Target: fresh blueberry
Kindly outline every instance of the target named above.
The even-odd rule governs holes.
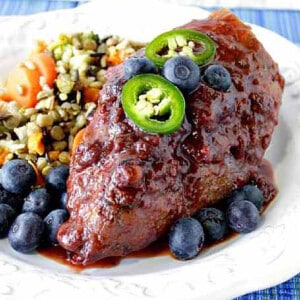
[[[230,204],[227,210],[226,215],[228,226],[235,231],[241,233],[248,233],[256,229],[260,221],[260,216],[259,212],[257,208],[253,203],[249,201],[244,200],[242,201],[236,201]]]
[[[43,234],[44,228],[44,224],[42,218],[36,214],[31,212],[27,212],[19,215],[15,220],[10,229],[8,235],[8,240],[13,249],[19,252],[25,253],[29,253],[36,249],[39,245]]]
[[[247,200],[251,202],[256,206],[258,210],[260,210],[262,206],[264,201],[264,197],[262,192],[260,189],[253,185],[246,185],[241,188],[238,189],[232,193],[232,195],[226,200],[229,206],[232,202],[237,201]]]
[[[57,244],[57,237],[56,239],[58,229],[68,218],[68,214],[66,210],[62,209],[56,209],[49,213],[44,220],[45,228],[44,234],[45,238],[46,244],[50,244],[55,245]]]
[[[211,87],[216,90],[222,91],[224,92],[228,90],[231,85],[231,78],[230,74],[227,69],[220,65],[210,65],[204,72],[204,74],[202,79]]]
[[[192,61],[192,60],[185,56],[177,56],[168,60],[164,65],[162,71],[162,75],[167,79],[174,84],[180,89],[185,92],[190,92],[196,89],[199,83],[200,77],[200,70],[197,64]]]
[[[2,185],[0,185],[0,204],[7,204],[13,208],[17,213],[21,211],[24,201],[22,195],[16,194],[11,193],[4,189]]]
[[[14,209],[10,206],[6,204],[0,204],[0,238],[2,238],[6,237],[9,231],[10,227],[16,216],[16,213]]]
[[[63,192],[60,197],[59,200],[59,207],[62,209],[66,209],[67,199],[67,193],[65,192]]]
[[[32,191],[25,200],[23,207],[23,212],[33,212],[37,214],[42,217],[46,216],[49,213],[51,209],[51,197],[47,190],[44,188],[40,188]]]
[[[4,189],[12,193],[19,194],[23,194],[27,193],[30,189],[36,182],[36,174],[33,168],[26,160],[20,159],[14,159],[4,164],[1,171],[1,182]]]
[[[143,57],[139,58],[131,58],[127,59],[124,63],[124,76],[126,80],[127,80],[136,75],[146,73],[157,73],[157,69],[155,65],[152,61],[147,58]]]
[[[204,208],[200,210],[196,213],[194,217],[202,224],[205,234],[205,236],[208,240],[215,241],[219,240],[223,238],[226,232],[227,227],[225,215],[221,210],[214,208],[210,207],[212,208]]]
[[[69,167],[66,165],[60,165],[60,166],[53,168],[47,175],[45,179],[46,183],[46,187],[49,191],[49,192],[59,196],[64,192],[66,191],[66,182],[69,175]]]
[[[202,225],[194,218],[187,217],[183,217],[176,222],[172,227],[170,231],[169,238],[169,246],[171,251],[176,258],[180,260],[186,260],[194,258],[198,254],[202,247],[204,243],[204,233]]]

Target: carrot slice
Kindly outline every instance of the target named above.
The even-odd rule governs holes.
[[[41,88],[39,82],[40,77],[40,73],[37,69],[32,70],[24,66],[18,66],[12,70],[9,74],[6,85],[6,90],[10,100],[14,100],[22,107],[26,107],[26,108],[35,106],[37,102],[37,95]]]
[[[81,130],[77,132],[76,137],[75,135],[72,147],[72,154],[74,153],[76,149],[82,141],[84,132],[85,132],[85,128],[81,129]]]
[[[56,65],[55,61],[50,54],[44,52],[42,53],[35,53],[31,55],[29,59],[36,67],[40,73],[45,79],[45,81],[50,88],[52,88],[55,80],[57,76]]]
[[[119,64],[122,63],[122,60],[120,56],[119,52],[115,52],[114,54],[108,56],[107,61],[107,62],[109,66],[114,66]]]
[[[84,87],[83,90],[83,98],[84,102],[97,102],[99,97],[99,93],[100,89],[99,88],[89,87]]]

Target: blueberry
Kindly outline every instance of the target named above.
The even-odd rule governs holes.
[[[192,60],[185,56],[177,56],[170,59],[164,64],[162,71],[162,75],[167,79],[174,84],[180,89],[185,92],[190,92],[196,89],[199,83],[200,77],[200,70],[197,64],[192,61]]]
[[[8,234],[8,240],[13,249],[19,252],[26,253],[30,253],[38,247],[41,240],[44,229],[44,224],[42,218],[36,214],[31,212],[27,212],[19,215],[14,222],[11,227]]]
[[[227,200],[228,205],[234,201],[238,201],[247,200],[251,202],[256,206],[259,211],[263,205],[264,199],[262,191],[255,186],[253,185],[246,185],[241,188],[238,189],[232,193],[232,194]]]
[[[204,82],[205,82],[211,87],[216,90],[222,91],[224,92],[228,90],[231,85],[231,78],[230,74],[227,69],[220,65],[210,65],[204,72],[203,78],[202,78]]]
[[[16,213],[14,209],[10,206],[6,204],[0,204],[0,238],[2,238],[6,237],[9,231],[10,227],[16,216]]]
[[[249,201],[244,200],[242,201],[238,201],[232,202],[228,208],[226,213],[227,223],[230,228],[237,232],[242,233],[248,233],[256,229],[260,221],[260,216],[259,212],[257,208],[253,203]]]
[[[59,207],[62,209],[66,209],[67,201],[67,194],[68,193],[64,192],[60,195],[59,202]]]
[[[176,222],[172,227],[170,231],[169,238],[169,246],[171,251],[176,258],[180,260],[186,260],[194,258],[198,254],[202,247],[204,243],[204,233],[202,225],[194,218],[187,217],[183,217]]]
[[[12,193],[19,194],[23,194],[27,193],[30,189],[36,182],[36,174],[33,168],[26,160],[20,159],[14,159],[4,164],[1,171],[1,182],[4,189]]]
[[[20,212],[22,208],[24,201],[23,202],[24,197],[18,194],[15,194],[11,193],[4,189],[2,185],[0,185],[0,204],[7,204],[13,208],[16,212]]]
[[[205,234],[205,236],[208,240],[215,241],[222,239],[226,233],[227,227],[225,215],[221,210],[214,208],[203,208],[196,213],[194,217],[202,224]]]
[[[69,175],[69,167],[65,165],[60,165],[60,166],[53,168],[47,175],[45,179],[46,183],[46,188],[50,191],[48,192],[53,193],[56,195],[54,196],[59,196],[64,192],[66,191],[66,182]]]
[[[146,73],[157,73],[157,69],[155,65],[152,61],[147,58],[143,57],[139,58],[133,58],[127,59],[124,63],[124,78],[127,80],[136,75]]]
[[[68,218],[68,214],[66,210],[62,209],[56,209],[49,213],[44,220],[45,227],[45,231],[44,233],[46,244],[50,244],[55,245],[57,244],[57,237],[56,239],[58,229]]]
[[[33,212],[37,214],[42,217],[46,216],[50,211],[51,209],[51,197],[50,195],[45,188],[40,188],[32,191],[25,200],[23,207],[23,212]]]

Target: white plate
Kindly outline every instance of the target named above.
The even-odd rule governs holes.
[[[125,259],[119,266],[109,269],[88,269],[78,274],[64,266],[37,255],[22,255],[15,252],[10,248],[5,240],[0,242],[0,299],[52,299],[64,297],[70,299],[204,299],[228,299],[255,290],[271,286],[288,279],[300,271],[300,245],[297,241],[300,235],[299,217],[300,213],[300,170],[297,165],[300,160],[300,134],[298,117],[300,108],[300,52],[297,47],[276,34],[256,26],[252,26],[254,31],[277,62],[286,79],[286,87],[280,117],[280,123],[275,133],[267,156],[273,162],[280,194],[264,215],[262,225],[254,232],[205,251],[196,259],[186,262],[180,262],[168,257],[161,257],[145,259]],[[73,10],[58,11],[26,17],[5,17],[0,20],[0,46],[1,76],[5,74],[11,67],[24,58],[32,46],[32,41],[36,38],[49,38],[61,32],[93,29],[101,35],[114,33],[138,40],[146,41],[163,31],[187,22],[194,18],[204,18],[208,13],[196,8],[180,7],[157,3],[134,0],[111,0],[100,3],[93,2]]]

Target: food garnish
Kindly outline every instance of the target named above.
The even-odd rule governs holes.
[[[183,121],[185,113],[185,102],[184,97],[178,88],[161,76],[153,74],[140,74],[127,81],[122,90],[122,105],[126,114],[134,123],[147,132],[154,133],[168,134],[177,130],[181,125]]]
[[[201,65],[205,64],[210,61],[215,54],[215,44],[213,40],[205,34],[195,30],[187,29],[177,29],[170,31],[166,32],[159,35],[150,42],[146,47],[146,56],[151,60],[159,67],[163,67],[164,63],[169,59],[175,56],[179,55],[183,55],[188,57],[194,61],[197,65]]]
[[[204,82],[214,89],[217,90],[225,92],[228,90],[232,83],[230,74],[226,68],[221,65],[209,65],[205,70],[202,78]]]
[[[28,213],[23,213],[18,216],[17,217],[11,226],[8,235],[8,239],[9,243],[13,249],[19,252],[24,253],[30,253],[36,249],[39,245],[44,231],[44,225],[43,220],[40,216],[36,214],[31,212],[26,212]]]
[[[202,209],[197,212],[194,216],[202,225],[204,229],[206,239],[210,241],[217,241],[222,239],[225,235],[227,230],[227,226],[226,219],[224,212],[219,209],[212,207],[208,207]]]
[[[145,57],[142,57],[138,58],[131,58],[127,59],[124,63],[124,69],[123,73],[126,80],[128,80],[134,76],[139,74],[150,73],[157,73],[157,69],[153,62],[147,58]]]
[[[200,80],[200,71],[199,66],[192,61],[192,60],[185,56],[176,56],[176,57],[169,59],[165,64],[162,69],[162,75],[167,79],[174,84],[181,90],[188,93],[194,91],[198,85]]]
[[[259,212],[256,206],[251,202],[246,199],[242,201],[235,201],[231,203],[228,209],[226,214],[227,216],[228,226],[235,231],[239,233],[248,233],[254,230],[258,227],[260,221],[260,217]]]
[[[177,259],[182,260],[188,260],[196,257],[202,248],[204,244],[205,239],[204,232],[202,225],[196,219],[189,217],[183,217],[174,224],[170,230],[169,237],[169,246],[172,253]]]

